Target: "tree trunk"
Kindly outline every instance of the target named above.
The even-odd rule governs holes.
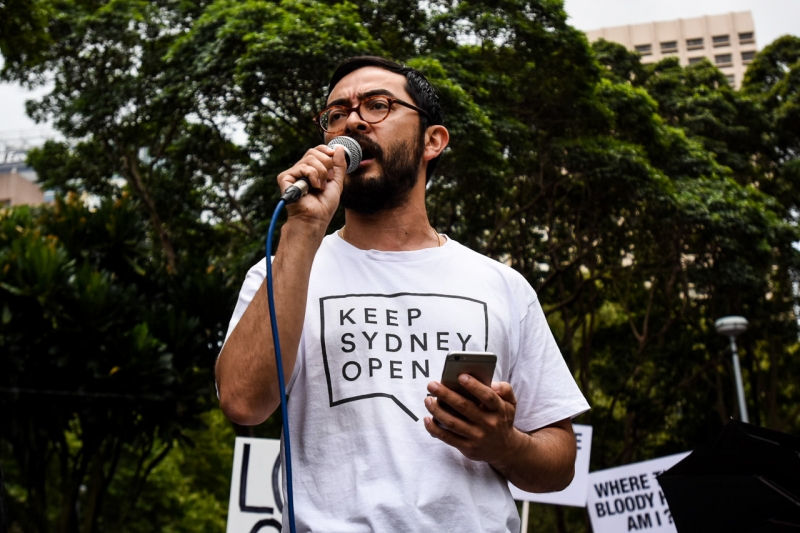
[[[177,274],[177,255],[166,227],[161,220],[154,202],[145,185],[140,172],[137,159],[125,152],[123,159],[127,172],[128,178],[131,184],[143,201],[150,217],[152,225],[158,236],[167,260],[167,267],[170,274]]]

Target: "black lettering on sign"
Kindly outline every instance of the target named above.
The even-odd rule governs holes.
[[[400,326],[397,322],[397,315],[398,311],[397,310],[393,310],[387,309],[386,312],[386,321],[387,325],[392,326]]]
[[[253,527],[249,533],[257,533],[266,528],[274,528],[275,530],[280,532],[282,529],[282,524],[274,519],[265,519],[257,522]]]
[[[412,326],[412,321],[416,319],[421,317],[421,309],[411,308],[409,309],[408,310],[408,326]]]
[[[636,497],[637,499],[641,497],[645,499],[647,502],[650,508],[654,507],[653,500],[654,494],[651,492],[643,495],[637,495]]]
[[[628,516],[628,531],[635,530],[647,529],[653,527],[653,522],[648,512],[643,514],[638,514],[634,517],[635,516]]]
[[[283,507],[281,485],[280,477],[281,459],[280,455],[278,455],[273,465],[272,476],[272,487],[274,500],[279,514],[283,512]]]
[[[602,502],[597,502],[599,503],[595,503],[596,508],[596,512],[599,518],[605,517],[606,514],[605,507]]]
[[[601,484],[594,484],[594,487],[599,498],[607,497],[611,494],[613,494],[609,488],[610,483],[606,481]]]
[[[650,488],[649,481],[646,473],[639,476],[632,476],[604,482],[601,484],[594,484],[598,497],[606,497],[613,495],[625,494],[640,490],[647,490]]]
[[[373,324],[377,324],[377,320],[373,320],[376,319],[377,315],[376,313],[377,309],[373,308],[366,308],[364,309],[365,319],[365,323]],[[369,319],[374,319],[372,320]]]
[[[602,505],[605,507],[604,514],[610,516],[614,516],[625,512],[625,507],[624,502],[620,499],[614,499],[614,508],[612,509],[609,501],[602,502],[598,505]]]
[[[247,486],[250,451],[250,444],[245,442],[243,449],[243,454],[240,475],[239,498],[239,506],[241,512],[253,513],[272,514],[273,512],[273,508],[265,506],[251,506],[247,504]]]
[[[646,494],[638,494],[635,496],[626,496],[623,498],[615,498],[613,505],[609,501],[595,503],[594,507],[599,519],[608,516],[612,516],[640,511],[653,506],[653,492]],[[649,514],[645,513],[644,515],[637,515],[637,517],[644,516],[641,521],[637,518],[635,522],[635,529],[641,528],[640,524],[649,524],[652,528],[652,520]],[[602,485],[595,485],[595,490],[600,492]],[[629,530],[630,532],[630,521],[632,517],[628,517]]]
[[[599,502],[595,504],[598,517],[608,516],[612,516],[643,510],[647,508],[649,503],[652,507],[652,493],[649,498],[645,495],[627,496],[623,498],[618,498],[614,499],[613,504],[609,501]]]

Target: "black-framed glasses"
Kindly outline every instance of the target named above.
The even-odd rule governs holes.
[[[329,106],[313,119],[319,128],[325,132],[334,134],[344,130],[349,115],[355,111],[361,119],[370,124],[375,124],[381,122],[387,118],[394,104],[398,104],[416,111],[431,119],[431,117],[427,112],[420,108],[396,98],[383,95],[375,95],[363,99],[354,107],[338,105]]]

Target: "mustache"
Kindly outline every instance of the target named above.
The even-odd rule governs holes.
[[[348,135],[361,146],[363,153],[367,153],[377,160],[382,160],[384,153],[382,147],[374,141],[365,136],[355,132]]]

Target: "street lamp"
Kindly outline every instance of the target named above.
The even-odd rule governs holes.
[[[745,401],[742,377],[735,339],[736,337],[747,330],[748,322],[744,317],[738,316],[728,316],[716,320],[715,325],[716,331],[722,335],[728,336],[730,340],[735,377],[739,407],[742,421],[748,423],[749,421]]]

